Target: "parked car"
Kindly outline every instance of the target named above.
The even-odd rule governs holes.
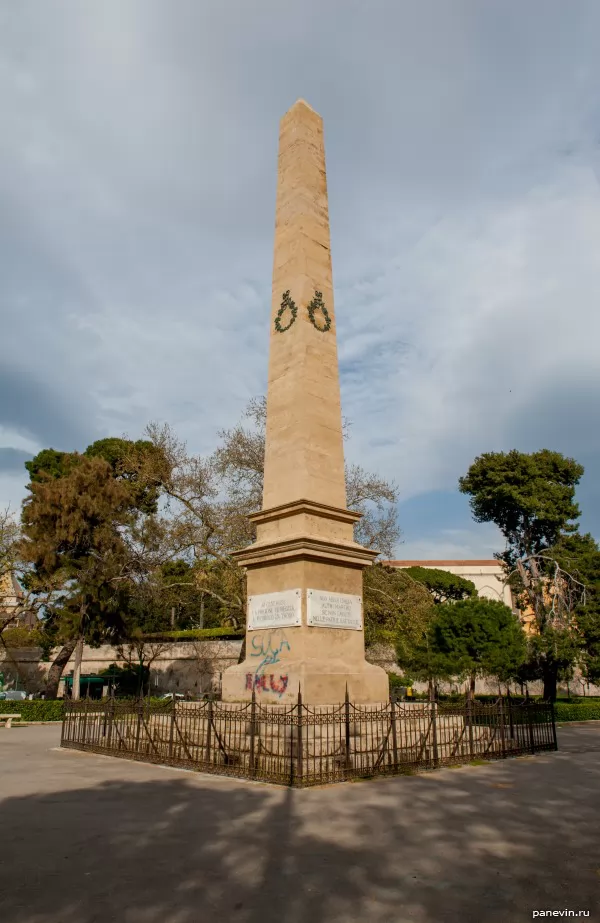
[[[181,700],[185,699],[185,694],[168,692],[169,693],[162,694],[160,697],[161,700],[172,700],[174,696],[176,700]]]
[[[0,699],[4,700],[13,701],[21,701],[27,699],[28,695],[25,691],[21,690],[6,690],[0,693]]]

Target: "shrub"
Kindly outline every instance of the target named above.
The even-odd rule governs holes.
[[[210,639],[233,640],[240,640],[244,637],[245,631],[224,627],[216,627],[218,628],[176,630],[153,633],[144,635],[144,639],[149,641],[154,640],[176,641],[179,640],[205,640]]]
[[[557,722],[580,721],[591,720],[593,719],[600,720],[600,702],[596,700],[588,703],[577,703],[555,702],[555,717]]]
[[[24,721],[62,721],[63,713],[63,700],[26,700],[18,701],[2,700],[0,703],[0,713],[5,713],[20,714]]]
[[[41,632],[36,629],[29,629],[21,627],[6,628],[2,633],[2,640],[6,647],[15,648],[37,647],[42,646],[42,639]]]

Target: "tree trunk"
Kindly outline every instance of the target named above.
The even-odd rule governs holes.
[[[80,699],[81,675],[82,659],[83,655],[84,641],[83,636],[76,641],[73,678],[72,693],[72,699],[76,701]]]
[[[74,639],[64,644],[51,666],[47,676],[45,694],[47,699],[54,699],[57,697],[58,687],[64,670],[77,644],[77,640]]]
[[[546,662],[543,666],[543,696],[544,700],[553,702],[556,701],[557,691],[557,680],[558,668],[556,664],[551,662]]]
[[[244,662],[246,654],[246,635],[244,635],[238,659],[238,664],[240,664]]]
[[[470,677],[469,688],[468,699],[473,703],[475,696],[476,674],[472,674]]]

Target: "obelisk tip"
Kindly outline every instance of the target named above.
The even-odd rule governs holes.
[[[290,108],[290,112],[299,107],[304,107],[308,109],[315,114],[318,115],[315,109],[303,99],[299,98]]]

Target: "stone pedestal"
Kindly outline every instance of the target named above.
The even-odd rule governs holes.
[[[244,662],[227,670],[223,677],[222,693],[225,701],[247,701],[255,688],[257,700],[267,702],[295,702],[300,688],[305,704],[331,704],[343,702],[347,686],[351,701],[358,703],[373,703],[386,701],[389,695],[388,677],[384,670],[367,662],[364,656],[364,634],[362,628],[324,628],[308,624],[308,595],[312,590],[359,597],[362,611],[362,570],[371,564],[377,552],[363,547],[353,541],[352,531],[359,514],[308,501],[299,501],[282,507],[262,511],[251,517],[257,528],[257,542],[237,555],[238,562],[247,568],[248,597],[293,590],[300,591],[301,624],[261,629],[248,628],[246,636],[246,658]]]

